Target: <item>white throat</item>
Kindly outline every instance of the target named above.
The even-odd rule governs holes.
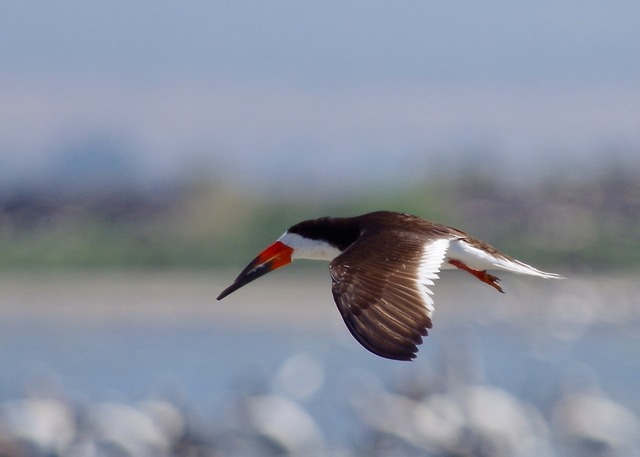
[[[341,253],[339,250],[325,241],[309,239],[294,233],[285,232],[278,240],[293,249],[291,256],[292,259],[300,259],[323,260],[331,261]]]

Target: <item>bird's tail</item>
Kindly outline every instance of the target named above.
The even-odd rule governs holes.
[[[501,253],[494,248],[484,243],[478,242],[480,247],[476,246],[475,240],[469,242],[465,239],[451,241],[447,256],[450,262],[455,266],[458,266],[453,262],[460,262],[471,269],[479,271],[494,269],[506,271],[517,274],[534,276],[546,279],[564,279],[564,277],[558,274],[543,271]]]

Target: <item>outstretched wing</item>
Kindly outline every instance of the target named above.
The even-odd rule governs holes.
[[[449,245],[449,239],[430,239],[407,232],[381,232],[371,234],[365,234],[352,246],[331,262],[330,271],[333,282],[332,291],[335,302],[351,334],[368,350],[382,357],[399,360],[410,360],[416,357],[417,347],[432,326],[433,301],[429,287],[437,277]]]

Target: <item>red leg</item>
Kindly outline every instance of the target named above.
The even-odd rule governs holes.
[[[501,287],[497,282],[501,279],[496,276],[490,274],[485,270],[480,271],[472,269],[462,262],[454,259],[449,260],[449,262],[452,265],[469,273],[473,275],[480,280],[488,284],[493,287],[500,292],[505,293]]]

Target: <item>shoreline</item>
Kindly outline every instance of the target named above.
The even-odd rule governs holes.
[[[3,321],[24,319],[74,323],[145,323],[158,325],[197,322],[209,322],[228,325],[303,325],[309,327],[321,327],[326,320],[341,323],[332,298],[329,275],[320,271],[298,272],[276,271],[266,280],[260,280],[220,301],[215,300],[218,293],[234,279],[234,272],[204,271],[139,271],[45,272],[0,272],[0,317]],[[537,319],[559,315],[585,316],[614,323],[631,323],[640,321],[640,310],[636,303],[640,288],[635,277],[580,275],[561,281],[544,280],[504,274],[502,283],[507,294],[499,294],[459,272],[445,272],[434,286],[435,319],[452,319],[471,318],[509,320],[514,319]]]

